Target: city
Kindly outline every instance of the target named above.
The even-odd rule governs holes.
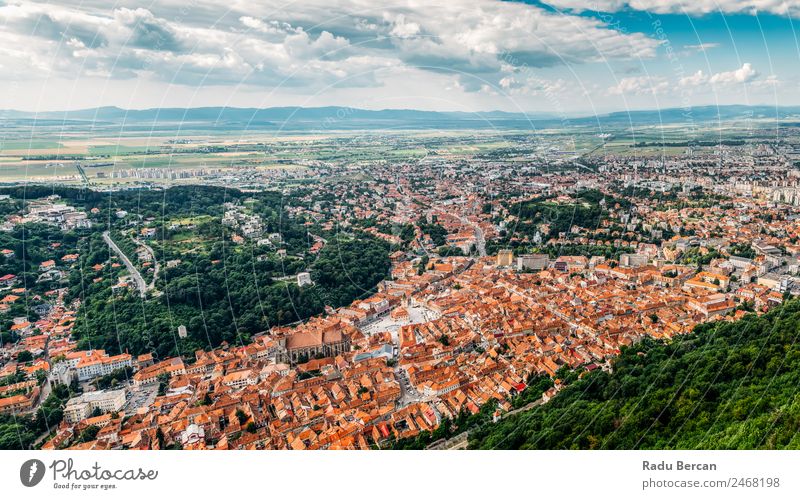
[[[798,497],[800,482],[794,479],[800,430],[800,0],[254,0],[136,1],[0,0],[0,452],[0,490],[6,497],[73,495],[232,497],[249,496],[356,498],[398,494],[452,497]]]
[[[545,404],[567,386],[596,371],[614,372],[614,358],[648,338],[670,342],[708,321],[736,321],[748,314],[763,314],[800,293],[800,194],[798,164],[800,138],[788,129],[780,140],[744,140],[730,145],[684,145],[668,156],[650,145],[619,152],[605,144],[576,156],[563,138],[521,137],[462,151],[427,136],[416,146],[414,134],[402,136],[403,146],[429,149],[426,155],[405,159],[369,158],[375,148],[399,140],[391,135],[362,145],[364,159],[354,166],[348,158],[318,160],[305,168],[305,182],[281,185],[279,199],[263,198],[243,184],[237,191],[196,184],[103,189],[93,198],[74,188],[6,189],[3,199],[3,296],[0,305],[5,321],[0,412],[35,416],[27,429],[10,437],[44,449],[318,449],[465,448],[472,428]],[[194,302],[172,283],[215,267],[234,275],[242,265],[241,258],[264,310],[260,317],[230,314],[236,329],[225,335],[213,330],[210,298],[184,318],[178,308]],[[386,264],[363,278],[348,275],[361,261],[340,259],[343,243],[366,248]],[[194,196],[190,212],[142,210],[142,190],[162,202],[173,194]],[[218,296],[235,313],[241,296]],[[288,309],[275,312],[280,294],[289,295]],[[220,205],[191,191],[229,198]],[[112,323],[102,311],[115,308]],[[206,286],[199,277],[188,287]]]

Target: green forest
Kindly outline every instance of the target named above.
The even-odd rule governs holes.
[[[216,347],[224,341],[234,344],[247,344],[252,334],[267,330],[272,326],[288,324],[323,312],[326,305],[336,307],[348,304],[355,299],[371,293],[379,281],[387,277],[389,268],[388,245],[372,238],[365,237],[333,242],[325,247],[311,267],[314,286],[299,288],[295,281],[273,281],[265,267],[268,263],[256,261],[247,251],[222,251],[222,245],[212,248],[210,255],[191,259],[177,268],[168,270],[161,285],[162,294],[143,299],[133,290],[115,296],[108,284],[91,282],[94,274],[88,273],[84,279],[76,278],[72,292],[84,300],[74,332],[79,339],[79,348],[104,348],[111,352],[128,351],[133,354],[152,351],[161,357],[179,354],[191,356],[195,350]],[[179,339],[176,330],[181,324],[187,327],[188,339]]]
[[[698,325],[693,333],[664,342],[647,339],[624,350],[613,362],[613,374],[595,370],[569,385],[547,404],[472,431],[469,436],[469,448],[486,449],[793,449],[800,447],[800,399],[797,395],[800,384],[800,300],[792,300],[760,317],[750,314],[736,322],[717,322]]]
[[[507,206],[509,213],[519,218],[520,222],[514,228],[514,234],[519,236],[523,235],[532,236],[537,232],[541,223],[549,226],[549,233],[544,235],[550,237],[557,237],[560,232],[568,233],[573,226],[577,226],[592,229],[596,229],[607,214],[604,205],[613,206],[619,203],[617,199],[607,198],[597,190],[587,190],[576,194],[574,203],[559,203],[552,201],[547,197],[512,204]]]

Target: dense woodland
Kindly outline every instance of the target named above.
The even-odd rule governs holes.
[[[613,362],[613,375],[597,370],[572,383],[547,404],[493,424],[484,425],[470,433],[470,447],[484,449],[754,449],[799,448],[800,444],[797,428],[800,423],[800,399],[797,395],[800,384],[800,300],[793,300],[761,317],[750,314],[738,322],[720,322],[698,325],[693,333],[666,343],[648,339],[625,349]]]
[[[325,305],[340,306],[348,304],[354,299],[374,292],[375,285],[387,276],[389,266],[387,245],[370,238],[363,238],[331,243],[324,248],[311,268],[315,286],[299,288],[294,281],[273,281],[261,267],[267,264],[257,261],[248,253],[213,248],[207,257],[187,260],[176,269],[170,269],[158,283],[164,294],[143,299],[133,290],[114,296],[108,284],[93,283],[91,279],[76,278],[71,292],[84,299],[74,333],[79,337],[81,348],[105,348],[111,352],[128,351],[132,353],[155,351],[160,357],[179,354],[190,355],[197,349],[212,348],[225,341],[234,344],[246,344],[252,334],[268,330],[271,326],[288,324],[323,312]],[[181,325],[187,326],[188,338],[179,341],[176,329]]]
[[[614,206],[617,200],[607,199],[597,190],[588,190],[576,195],[574,203],[556,203],[547,197],[513,204],[506,206],[510,213],[519,218],[519,223],[512,228],[514,235],[532,237],[539,229],[540,224],[546,224],[549,228],[549,232],[541,235],[546,238],[557,237],[559,233],[568,233],[573,225],[592,229],[597,228],[607,214],[606,206]]]

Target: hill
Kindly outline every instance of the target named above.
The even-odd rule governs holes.
[[[597,127],[619,127],[660,124],[696,124],[726,121],[771,120],[800,121],[800,107],[723,105],[719,106],[698,106],[690,108],[668,108],[656,110],[629,110],[595,115],[563,117],[549,113],[488,111],[472,112],[444,112],[403,109],[370,110],[335,106],[305,108],[295,106],[260,108],[209,107],[185,108],[161,108],[130,110],[111,106],[67,111],[52,111],[36,113],[12,110],[0,110],[0,121],[13,121],[26,126],[74,126],[82,124],[121,126],[127,130],[156,128],[179,123],[194,129],[237,130],[242,129],[299,130],[400,129],[527,129],[562,128],[566,126]]]
[[[624,350],[614,362],[612,375],[598,370],[569,385],[547,404],[470,432],[469,448],[492,449],[793,449],[800,447],[800,399],[797,395],[800,384],[800,300],[792,300],[761,317],[751,314],[736,322],[718,322],[699,325],[692,334],[677,338],[669,343],[647,340]]]

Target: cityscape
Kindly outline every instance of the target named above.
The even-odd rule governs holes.
[[[376,7],[348,1],[292,7],[202,1],[181,10],[172,5],[43,4],[20,0],[0,3],[0,81],[0,238],[0,449],[17,451],[200,450],[403,450],[713,450],[798,449],[800,354],[800,129],[795,2],[598,2],[589,7],[573,1],[440,3],[424,8],[411,1]],[[713,471],[716,465],[678,463],[678,469]],[[644,463],[643,471],[672,469]]]
[[[583,154],[567,136],[556,134],[386,134],[348,135],[347,155],[330,147],[331,138],[316,137],[303,145],[253,146],[252,162],[272,163],[278,157],[303,154],[291,175],[250,176],[260,168],[226,166],[224,188],[215,173],[165,179],[143,175],[79,181],[5,188],[2,201],[3,317],[2,412],[20,416],[3,446],[22,444],[47,449],[344,449],[508,447],[511,443],[495,440],[490,426],[547,406],[560,392],[602,373],[613,378],[621,351],[647,351],[650,340],[680,345],[703,324],[741,325],[747,316],[775,313],[800,292],[800,233],[799,136],[788,126],[777,139],[756,137],[719,144],[670,145],[670,155],[657,146],[622,146],[622,138],[586,137]],[[415,151],[406,157],[386,158],[386,150]],[[254,181],[280,190],[254,189]]]

